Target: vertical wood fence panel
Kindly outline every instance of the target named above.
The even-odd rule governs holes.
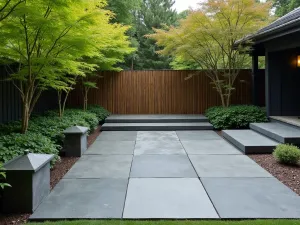
[[[220,105],[220,101],[219,96],[211,84],[211,82],[204,72],[194,71],[173,71],[124,71],[119,73],[115,72],[101,72],[102,78],[98,80],[98,89],[91,90],[89,94],[89,104],[98,104],[103,106],[115,114],[191,114],[204,113],[206,109],[212,106]],[[233,93],[232,98],[232,104],[251,104],[251,70],[242,70],[235,84],[236,89]],[[76,88],[71,94],[69,98],[68,104],[74,106],[81,106],[83,101],[80,88]],[[188,75],[196,72],[200,74],[188,80],[184,80]]]

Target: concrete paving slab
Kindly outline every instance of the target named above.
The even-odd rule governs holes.
[[[137,141],[159,141],[172,140],[179,140],[179,139],[175,131],[138,131],[137,136]]]
[[[170,154],[174,154],[179,155],[177,154],[186,155],[186,153],[181,144],[180,141],[176,140],[178,141],[137,141],[135,146],[134,155],[148,154],[165,154],[169,155]]]
[[[205,116],[201,115],[181,114],[152,114],[143,114],[135,115],[137,114],[129,115],[115,114],[110,116],[104,121],[107,123],[157,123],[178,122],[208,122],[208,120]]]
[[[131,178],[129,182],[123,217],[123,218],[138,219],[164,219],[169,218],[174,219],[211,218],[219,218],[199,179],[191,178],[148,178],[144,179],[140,178]]]
[[[262,168],[247,156],[243,155],[189,155],[193,165],[199,177],[258,177],[272,177],[272,175]]]
[[[290,190],[290,189],[274,178],[200,178],[205,188],[221,218],[231,219],[258,218],[300,218],[300,197]]]
[[[103,130],[96,140],[99,141],[135,141],[137,136],[137,131],[104,131]]]
[[[97,141],[93,143],[93,145],[84,153],[87,155],[133,155],[133,153],[135,145],[135,141]]]
[[[273,152],[275,148],[279,143],[260,134],[254,131],[250,130],[225,130],[221,132],[223,136],[226,139],[246,154],[269,154]]]
[[[194,178],[198,177],[189,159],[186,155],[138,155],[134,157],[131,170],[130,177],[139,178],[156,178],[160,177],[169,178],[175,177],[182,178]]]
[[[40,220],[71,219],[90,219],[113,218],[121,218],[124,204],[128,181],[128,179],[62,179],[50,194],[42,203],[30,218],[30,220]]]
[[[176,132],[178,136],[181,141],[194,140],[204,140],[209,139],[207,140],[216,139],[218,140],[223,139],[214,131],[197,131],[193,130],[195,131],[176,131]]]
[[[250,124],[250,128],[264,135],[277,141],[281,143],[285,143],[300,144],[300,129],[295,127],[291,125],[285,124],[278,122],[271,122],[267,123],[254,123]]]
[[[186,130],[212,130],[214,129],[212,125],[208,122],[178,122],[176,123],[106,123],[102,125],[101,130],[104,131],[167,131]]]
[[[200,154],[209,155],[213,155],[218,154],[222,155],[226,154],[230,155],[231,153],[232,155],[243,154],[233,146],[226,141],[222,139],[219,140],[204,140],[196,141],[192,140],[186,141],[181,141],[182,144],[184,148],[188,154],[197,154],[202,155]]]
[[[72,179],[85,178],[128,178],[132,161],[133,155],[84,155],[71,169],[65,176],[64,178]]]

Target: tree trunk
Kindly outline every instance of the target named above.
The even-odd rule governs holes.
[[[21,131],[24,135],[28,129],[29,119],[30,118],[29,107],[27,100],[27,98],[24,102],[23,100],[22,113],[22,124]]]
[[[61,118],[63,116],[62,107],[61,101],[62,91],[58,91],[58,99],[59,113],[59,117]]]
[[[88,91],[85,87],[84,92],[84,107],[83,108],[85,112],[87,110],[88,100]]]

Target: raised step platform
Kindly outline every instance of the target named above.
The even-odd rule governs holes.
[[[273,152],[275,148],[279,143],[270,139],[251,130],[223,130],[222,133],[223,137],[228,141],[235,146],[242,152],[247,155],[250,154],[268,154]]]
[[[101,130],[104,131],[168,131],[187,130],[213,130],[213,126],[210,123],[206,122],[201,122],[185,123],[181,122],[183,123],[106,123],[102,126]]]
[[[300,129],[294,127],[286,124],[274,122],[269,122],[271,123],[254,123],[250,124],[250,128],[255,131],[260,133],[281,143],[286,143],[298,145],[300,144]]]
[[[107,118],[105,122],[108,123],[174,123],[183,122],[208,122],[208,120],[205,116],[201,115],[189,115],[191,114],[183,115],[185,114],[175,115],[150,115],[144,114],[146,115],[112,115]]]

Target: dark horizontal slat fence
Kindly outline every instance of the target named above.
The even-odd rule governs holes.
[[[11,81],[7,81],[8,76],[9,76],[7,71],[4,66],[0,66],[0,124],[20,119],[22,114],[22,105],[19,91],[16,88]],[[55,91],[45,91],[42,95],[39,101],[38,101],[34,110],[34,113],[43,113],[44,111],[57,108],[57,99]]]
[[[124,71],[119,73],[115,72],[101,72],[102,78],[98,80],[98,89],[91,90],[89,94],[89,104],[98,104],[103,106],[113,113],[118,114],[189,114],[204,113],[206,109],[212,106],[220,105],[220,99],[216,91],[213,87],[209,79],[203,71],[175,71],[170,70],[166,71]],[[251,104],[251,70],[242,70],[235,84],[236,89],[232,96],[232,104]],[[69,98],[68,104],[74,106],[81,106],[83,101],[81,89],[77,87],[71,94]],[[197,72],[199,74],[188,80],[184,79],[189,75]]]

